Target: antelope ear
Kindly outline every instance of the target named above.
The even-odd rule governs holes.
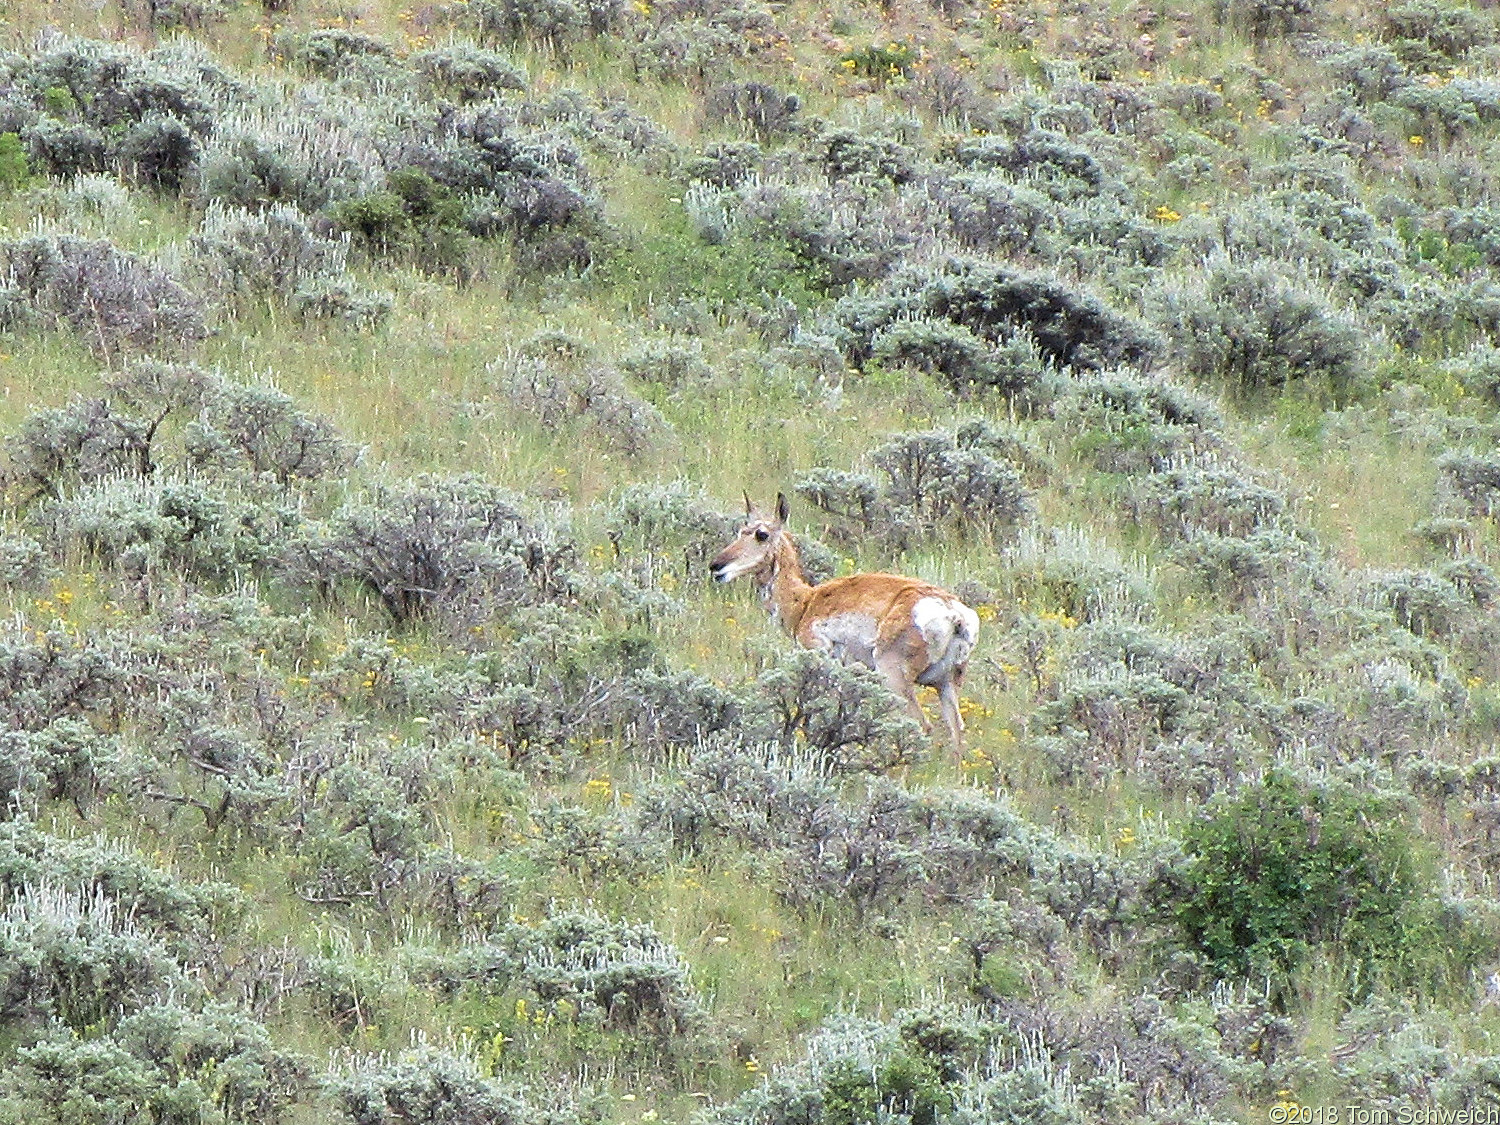
[[[747,491],[743,491],[745,506],[747,518],[753,514],[753,505]]]
[[[778,523],[785,524],[789,514],[789,508],[788,501],[784,493],[778,491],[776,512]]]

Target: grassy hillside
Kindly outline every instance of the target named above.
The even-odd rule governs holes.
[[[1233,5],[911,0],[855,7],[703,0],[454,0],[450,3],[0,0],[0,599],[0,1120],[65,1123],[712,1122],[725,1125],[1279,1121],[1309,1107],[1481,1110],[1499,1103],[1500,541],[1500,22],[1488,7],[1275,0]],[[879,568],[923,576],[959,592],[985,623],[963,696],[970,743],[961,762],[904,716],[876,677],[795,648],[742,586],[714,588],[705,564],[738,528],[743,494],[791,497],[793,531],[816,578]]]

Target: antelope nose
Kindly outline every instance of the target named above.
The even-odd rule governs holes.
[[[710,564],[710,569],[713,579],[717,582],[723,582],[725,579],[724,573],[726,564],[716,560]]]

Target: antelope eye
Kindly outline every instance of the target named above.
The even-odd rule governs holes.
[[[754,534],[755,540],[762,542],[766,541],[769,537],[769,533],[764,529],[757,529]]]

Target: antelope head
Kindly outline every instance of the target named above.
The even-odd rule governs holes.
[[[784,494],[778,493],[775,519],[768,518],[757,511],[746,494],[746,521],[733,541],[722,550],[710,563],[710,570],[716,582],[725,583],[747,574],[754,574],[764,582],[770,581],[777,553],[782,540],[784,526],[788,513],[788,503]]]

